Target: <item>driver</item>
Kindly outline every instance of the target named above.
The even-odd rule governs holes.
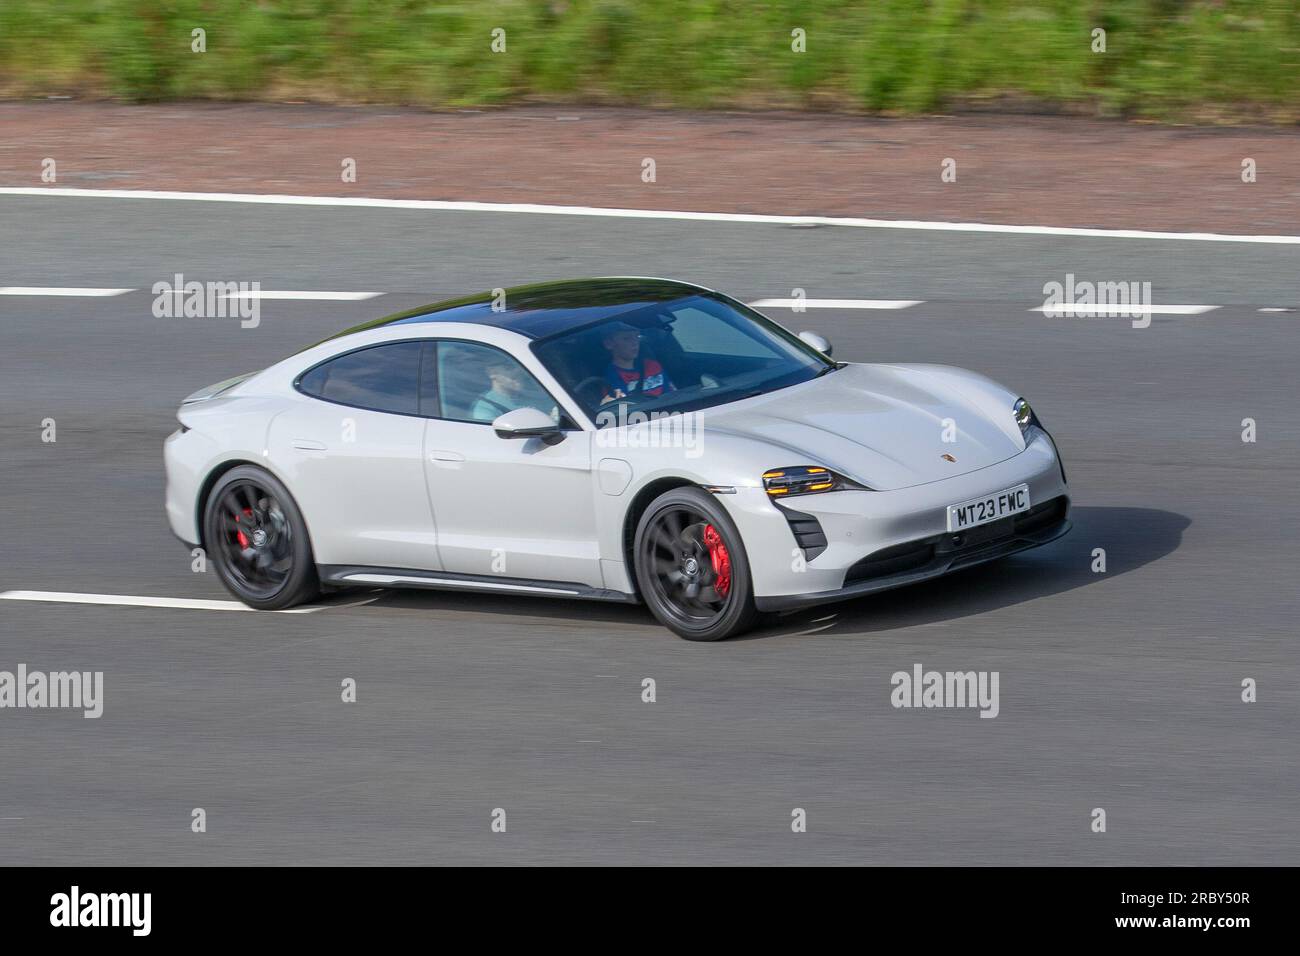
[[[635,327],[623,322],[613,322],[603,331],[602,344],[611,357],[604,374],[604,393],[601,404],[625,398],[635,392],[650,396],[659,396],[675,389],[660,363],[652,358],[645,358],[640,355],[641,346],[640,331]]]

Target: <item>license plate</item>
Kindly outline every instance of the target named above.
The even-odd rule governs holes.
[[[1018,486],[947,507],[947,527],[949,532],[959,531],[998,520],[1007,516],[1026,511],[1030,508],[1028,485],[1024,484]]]

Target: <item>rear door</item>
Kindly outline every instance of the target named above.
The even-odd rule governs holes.
[[[299,401],[272,421],[267,451],[283,473],[303,513],[319,564],[440,570],[435,528],[425,483],[424,454],[425,420],[420,414],[420,389],[426,354],[432,354],[424,341],[405,341],[364,347],[331,359],[305,372],[298,380]]]

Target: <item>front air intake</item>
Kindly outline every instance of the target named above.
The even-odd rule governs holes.
[[[780,507],[786,518],[797,544],[804,552],[805,559],[811,561],[826,550],[828,542],[819,522],[815,516]]]

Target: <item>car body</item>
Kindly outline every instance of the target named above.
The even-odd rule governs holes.
[[[841,600],[937,576],[1051,541],[1068,531],[1068,484],[1055,444],[1019,394],[971,371],[936,365],[842,363],[829,358],[830,345],[810,332],[797,336],[732,298],[694,285],[666,280],[619,277],[536,284],[428,306],[347,330],[265,369],[197,392],[180,405],[180,428],[165,441],[166,509],[173,532],[188,545],[208,548],[227,587],[255,607],[277,608],[311,598],[322,587],[434,587],[506,594],[645,601],[664,623],[684,637],[716,640],[748,627],[759,614]],[[709,623],[695,611],[729,607]]]

